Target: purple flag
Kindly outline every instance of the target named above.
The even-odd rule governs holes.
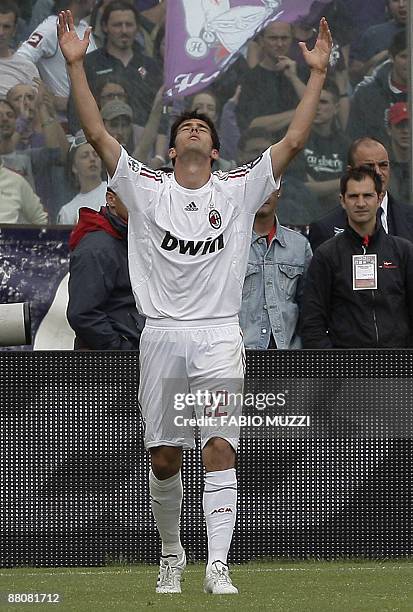
[[[195,93],[205,88],[225,70],[235,58],[239,50],[264,27],[270,22],[279,19],[283,21],[291,22],[308,14],[314,0],[168,0],[166,26],[165,81],[167,98],[180,97]],[[329,3],[329,0],[318,0],[317,4]]]

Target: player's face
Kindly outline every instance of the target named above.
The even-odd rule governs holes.
[[[363,165],[368,166],[375,170],[380,176],[382,180],[382,184],[383,192],[387,191],[390,178],[390,164],[388,154],[384,146],[379,143],[372,141],[365,141],[359,145],[353,155],[353,167],[359,167]]]
[[[98,178],[101,174],[101,160],[95,151],[89,143],[87,143],[78,147],[78,148],[74,157],[72,169],[73,172],[77,177],[82,188],[82,181]]]
[[[13,37],[15,33],[16,25],[16,17],[14,13],[0,13],[0,49],[8,49],[10,42]]]
[[[217,159],[219,155],[218,151],[212,147],[212,137],[210,128],[204,121],[196,119],[190,119],[181,123],[177,131],[175,141],[175,147],[170,150],[169,154],[172,159],[190,153],[194,153],[205,156],[208,159]]]
[[[217,110],[215,98],[211,95],[207,93],[199,93],[194,97],[191,110],[196,111],[201,114],[208,116],[214,123],[217,118]]]
[[[108,38],[108,44],[121,50],[130,49],[133,45],[134,40],[137,33],[138,29],[134,13],[130,10],[116,10],[111,12],[106,26],[102,26]]]
[[[359,181],[352,179],[347,182],[347,187],[345,195],[340,197],[341,203],[347,214],[350,224],[358,226],[368,224],[374,221],[380,202],[379,196],[375,190],[374,180],[368,176]]]
[[[13,107],[17,115],[19,115],[23,109],[31,120],[34,116],[35,110],[35,105],[37,94],[35,89],[29,85],[17,85],[8,93],[8,100]]]
[[[274,60],[281,56],[287,56],[289,52],[292,40],[292,33],[290,23],[274,22],[267,26],[260,40],[263,55],[269,59]]]
[[[14,112],[12,108],[10,108],[9,104],[3,103],[0,100],[0,139],[6,139],[11,138],[15,131],[16,123],[16,117]]]

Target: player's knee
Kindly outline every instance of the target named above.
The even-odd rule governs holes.
[[[234,449],[228,441],[222,438],[215,437],[208,440],[203,450],[203,461],[207,471],[218,471],[233,468],[235,465],[235,459],[236,455]]]
[[[181,469],[182,461],[182,448],[162,446],[161,447],[151,448],[150,450],[152,470],[156,478],[163,480],[172,477]]]

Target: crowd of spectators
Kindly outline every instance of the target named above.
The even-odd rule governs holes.
[[[407,17],[407,0],[376,0],[362,3],[334,0],[325,6],[315,1],[308,15],[292,24],[277,21],[270,24],[242,49],[237,61],[209,87],[194,96],[174,100],[167,108],[164,104],[162,94],[166,7],[168,0],[4,0],[0,0],[0,152],[3,167],[23,176],[43,206],[45,215],[25,217],[27,202],[19,202],[19,222],[75,223],[78,215],[66,213],[87,202],[94,209],[103,190],[97,188],[107,178],[83,181],[75,166],[78,155],[68,154],[72,144],[82,137],[65,67],[56,36],[56,15],[63,8],[71,9],[79,36],[90,24],[94,27],[85,63],[87,77],[107,128],[130,153],[154,169],[168,166],[168,134],[171,123],[182,110],[196,109],[209,115],[217,124],[222,143],[221,156],[215,165],[214,170],[228,170],[245,161],[245,135],[253,133],[263,147],[277,140],[287,129],[308,77],[297,41],[314,42],[320,11],[325,12],[334,36],[334,46],[327,80],[311,135],[304,151],[289,170],[279,211],[281,222],[302,229],[331,211],[337,205],[339,177],[345,169],[348,146],[352,139],[370,135],[381,140],[388,149],[393,168],[391,188],[395,196],[408,203],[410,196],[410,135],[407,106],[408,58],[406,27]],[[1,220],[16,218],[7,211],[0,210]]]

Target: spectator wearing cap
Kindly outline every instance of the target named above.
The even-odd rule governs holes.
[[[351,137],[355,139],[367,135],[373,135],[387,146],[389,142],[389,136],[386,129],[385,116],[387,109],[394,103],[407,101],[408,72],[409,58],[406,33],[402,31],[395,35],[389,49],[390,59],[378,67],[372,76],[365,77],[356,88],[351,103],[348,125],[348,130]]]
[[[149,116],[156,93],[161,84],[161,77],[154,61],[143,54],[136,40],[139,30],[139,15],[134,6],[128,0],[114,0],[105,6],[101,20],[102,29],[105,35],[105,42],[104,46],[93,51],[85,57],[84,65],[87,79],[92,92],[96,94],[98,80],[104,75],[109,77],[116,73],[124,81],[133,113],[133,122],[144,127]],[[78,122],[73,100],[70,95],[68,111],[69,128],[71,133],[75,133],[78,127]]]
[[[412,203],[410,199],[410,135],[409,114],[406,102],[399,102],[389,108],[387,114],[387,128],[390,139],[389,155],[391,164],[392,172],[389,187],[394,197],[402,201]]]
[[[162,97],[163,89],[161,88],[156,95],[152,109],[145,127],[145,129],[133,123],[133,112],[131,106],[121,100],[113,100],[106,103],[101,109],[101,115],[107,131],[126,149],[128,153],[143,163],[150,164],[150,159],[153,154],[160,122],[163,104]]]
[[[106,128],[111,135],[132,155],[138,143],[143,131],[143,128],[133,123],[133,113],[132,109],[127,103],[120,100],[114,100],[106,103],[101,109],[101,115]]]
[[[102,181],[102,164],[101,160],[91,145],[87,142],[83,133],[79,133],[75,138],[69,151],[66,168],[69,180],[78,192],[76,196],[61,208],[58,217],[58,224],[73,225],[78,221],[78,212],[81,207],[86,207],[98,211],[105,201],[107,185],[105,181]]]

